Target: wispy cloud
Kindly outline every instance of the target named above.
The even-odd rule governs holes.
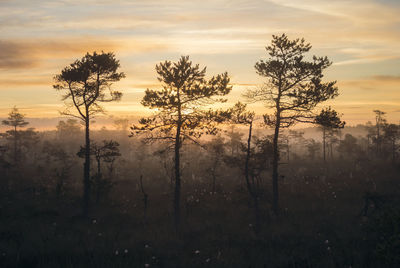
[[[121,103],[110,108],[114,113],[120,113],[139,102],[141,91],[148,87],[157,87],[154,69],[155,64],[166,59],[175,60],[182,54],[190,55],[193,60],[207,66],[210,76],[227,70],[235,84],[231,99],[236,102],[244,88],[264,81],[255,74],[253,65],[256,61],[267,56],[264,47],[269,43],[272,34],[287,33],[290,38],[303,37],[313,45],[312,54],[326,55],[335,62],[329,69],[329,77],[338,80],[341,94],[335,102],[345,104],[349,98],[370,105],[383,105],[385,99],[398,99],[394,94],[399,87],[398,80],[400,65],[400,2],[388,0],[209,0],[182,1],[178,0],[62,0],[58,1],[46,0],[41,1],[25,0],[0,0],[0,70],[0,91],[3,95],[0,101],[0,114],[13,103],[29,106],[33,112],[36,97],[38,111],[48,114],[52,106],[45,108],[42,104],[61,104],[59,97],[51,90],[52,77],[68,64],[90,51],[115,51],[127,78],[117,84],[126,93]],[[366,111],[366,105],[353,105],[345,111],[356,115],[361,111]],[[29,102],[17,99],[20,94],[32,94]]]
[[[36,40],[24,39],[0,40],[0,68],[9,69],[18,68],[22,68],[26,69],[39,66],[42,61],[51,60],[67,59],[73,57],[82,57],[86,52],[101,51],[124,51],[128,50],[132,53],[150,52],[156,50],[165,49],[166,46],[150,40],[137,40],[128,38],[123,40],[97,37],[83,37],[48,38],[34,39]]]
[[[400,87],[400,76],[384,75],[378,75],[358,79],[348,80],[341,80],[338,84],[343,87],[350,88],[364,89],[369,90],[382,91],[381,93],[387,92],[388,93],[393,93],[397,92]],[[389,96],[386,97],[390,98]],[[400,94],[399,97],[400,99]]]

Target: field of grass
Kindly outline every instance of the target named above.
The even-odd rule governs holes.
[[[89,218],[81,217],[80,188],[71,190],[59,199],[52,192],[28,186],[26,175],[16,173],[8,178],[13,180],[12,187],[3,187],[0,197],[0,267],[314,267],[400,267],[400,241],[399,168],[383,163],[364,163],[359,166],[342,161],[330,164],[322,169],[315,163],[299,163],[280,168],[286,176],[281,184],[281,212],[278,217],[273,214],[270,207],[270,183],[269,174],[265,173],[260,200],[261,208],[261,227],[259,232],[254,231],[254,215],[250,199],[240,176],[220,176],[216,193],[210,192],[210,183],[185,180],[182,200],[182,229],[179,234],[174,231],[172,219],[172,195],[168,189],[148,178],[146,190],[149,196],[146,218],[144,212],[143,196],[134,180],[119,180],[108,197],[97,204],[93,204]],[[298,173],[300,166],[308,168],[303,174]],[[366,196],[370,201],[365,212]]]

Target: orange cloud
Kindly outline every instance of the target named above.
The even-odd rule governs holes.
[[[23,76],[16,75],[11,78],[7,78],[1,77],[0,82],[0,87],[5,87],[3,88],[10,87],[31,86],[49,86],[53,81],[51,77],[35,76],[27,76],[25,75]]]
[[[0,69],[20,69],[38,67],[43,61],[50,60],[55,60],[81,56],[87,52],[98,51],[129,51],[133,53],[147,52],[166,48],[165,44],[160,46],[157,42],[150,39],[145,40],[119,39],[117,38],[111,39],[100,37],[87,37],[83,36],[82,37],[44,38],[32,40],[22,39],[0,40]]]
[[[107,51],[111,50],[115,50],[116,46],[113,42],[104,40],[72,39],[63,40],[51,39],[29,40],[22,39],[18,40],[4,40],[0,42],[0,68],[8,69],[19,68],[30,68],[38,66],[42,60],[50,58],[60,58],[77,54],[80,55],[88,51],[97,50],[103,50]]]
[[[364,79],[350,80],[343,80],[338,82],[339,87],[350,88],[354,88],[366,90],[378,90],[382,88],[384,88],[388,90],[393,89],[397,91],[397,89],[400,85],[400,76],[380,75],[378,76],[374,76],[368,77]]]

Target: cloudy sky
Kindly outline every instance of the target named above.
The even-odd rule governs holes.
[[[351,125],[375,119],[372,110],[379,109],[387,112],[389,121],[399,123],[400,116],[400,1],[394,0],[207,0],[196,1],[160,0],[133,1],[123,0],[66,0],[62,1],[0,0],[0,117],[6,117],[11,108],[15,105],[29,117],[57,117],[63,106],[60,93],[52,88],[53,78],[65,66],[89,52],[105,50],[115,52],[127,77],[114,86],[124,93],[122,101],[107,106],[108,113],[117,116],[146,114],[140,103],[146,87],[157,87],[154,65],[165,60],[176,60],[182,55],[189,55],[193,61],[207,67],[209,76],[226,71],[230,74],[234,89],[230,98],[231,102],[238,101],[246,88],[262,83],[263,79],[255,73],[254,65],[256,61],[267,57],[264,47],[270,42],[272,34],[286,33],[290,38],[304,37],[313,47],[310,53],[321,56],[328,56],[334,63],[326,72],[326,80],[338,80],[340,96],[329,104],[342,113],[344,119]],[[254,105],[253,109],[260,113],[266,112],[261,105]]]

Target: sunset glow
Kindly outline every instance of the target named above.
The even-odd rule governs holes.
[[[343,115],[343,119],[351,125],[374,120],[373,109],[379,109],[387,112],[387,121],[400,122],[400,2],[393,0],[361,0],[345,1],[309,0],[303,1],[289,0],[249,1],[245,0],[189,1],[166,0],[162,1],[93,0],[35,1],[13,1],[1,0],[0,5],[1,28],[0,51],[0,117],[5,118],[12,107],[16,106],[29,117],[57,117],[63,106],[61,95],[52,88],[53,78],[63,68],[86,53],[96,51],[115,52],[126,78],[115,84],[115,88],[121,90],[124,94],[121,101],[107,106],[108,115],[121,116],[144,114],[149,113],[140,103],[146,88],[155,88],[159,85],[156,78],[155,65],[164,60],[176,60],[182,55],[190,55],[192,61],[207,67],[207,74],[212,75],[228,71],[234,88],[228,99],[230,104],[244,98],[240,95],[248,88],[262,84],[263,79],[255,73],[254,63],[267,57],[264,47],[269,43],[273,34],[285,33],[291,38],[304,38],[313,45],[311,54],[328,57],[334,63],[326,72],[326,80],[337,80],[340,96],[326,105],[331,105]],[[251,107],[258,113],[266,112],[261,103]]]

